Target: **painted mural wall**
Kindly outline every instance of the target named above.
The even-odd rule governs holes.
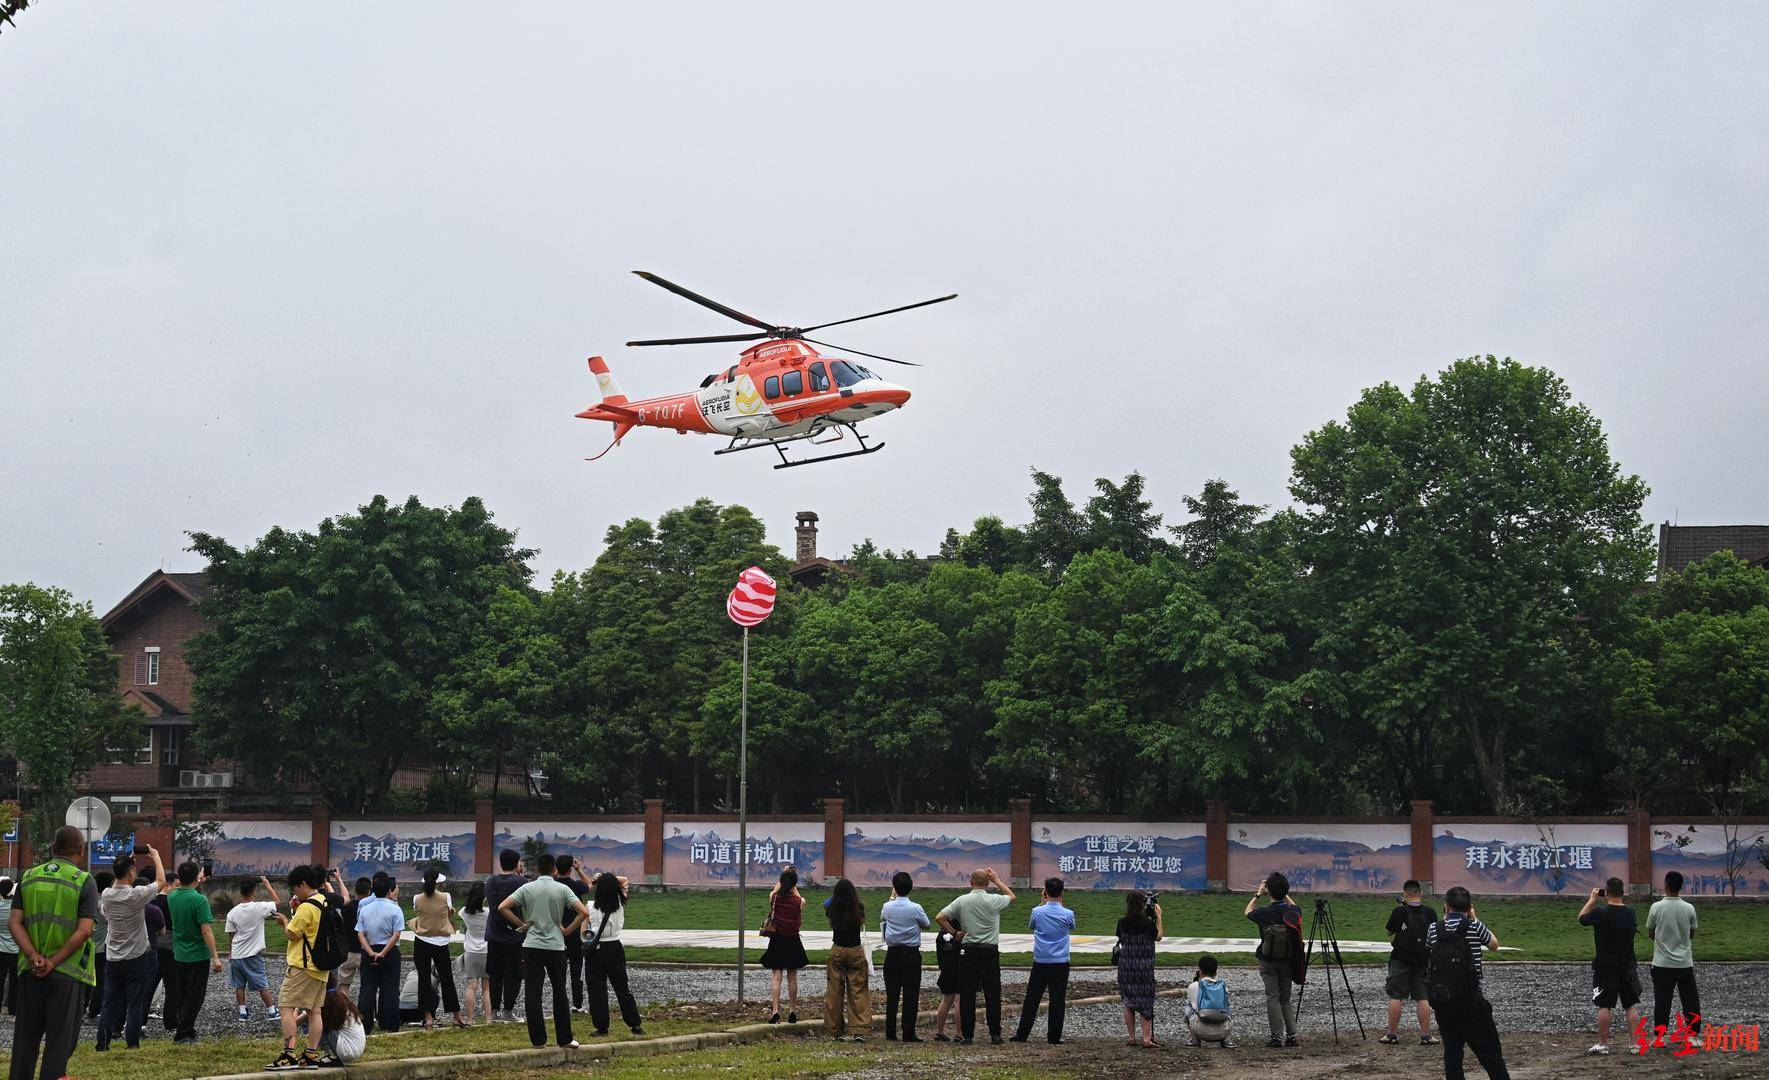
[[[1483,895],[1579,895],[1605,883],[1610,876],[1628,879],[1628,828],[1626,824],[1524,824],[1506,825],[1437,822],[1434,831],[1433,866],[1434,887],[1439,894],[1456,885],[1468,887],[1477,899]]]
[[[1686,877],[1682,895],[1729,895],[1734,888],[1739,896],[1769,896],[1769,867],[1765,867],[1764,858],[1769,855],[1769,826],[1674,823],[1652,823],[1651,849],[1653,888],[1655,893],[1661,889],[1664,874],[1675,869]],[[1736,878],[1728,880],[1728,848],[1736,853],[1732,863]]]
[[[1202,890],[1206,887],[1205,830],[1204,823],[1146,822],[1035,822],[1032,826],[1032,877],[1035,888],[1051,875],[1063,878],[1066,889]]]
[[[740,852],[738,823],[734,820],[726,821],[667,820],[664,825],[664,879],[667,884],[698,885],[736,885]],[[820,879],[823,870],[824,822],[817,820],[797,822],[748,822],[748,879],[755,884],[771,884],[785,866],[792,865],[802,879]]]
[[[447,864],[446,874],[453,879],[473,876],[476,850],[476,826],[474,820],[436,821],[372,821],[343,819],[332,821],[330,833],[330,863],[339,868],[346,881],[384,871],[401,880],[418,880],[428,863],[438,860]]]
[[[918,886],[965,886],[973,869],[993,867],[1004,881],[1011,875],[1011,826],[1009,822],[915,822],[899,821],[848,821],[844,842],[844,874],[859,886],[885,887],[898,870],[910,872]]]
[[[1298,892],[1396,892],[1411,875],[1411,830],[1408,824],[1230,823],[1228,837],[1228,888],[1235,892],[1252,892],[1272,872],[1282,872]]]
[[[309,863],[311,857],[313,824],[307,820],[263,821],[225,820],[220,822],[223,834],[215,843],[211,857],[215,874],[219,876],[266,876],[275,881],[283,877],[296,865]],[[187,856],[181,851],[174,863]]]
[[[568,854],[591,876],[606,871],[638,881],[643,881],[644,821],[622,822],[587,821],[544,821],[500,822],[495,829],[494,851],[543,849],[556,856]]]

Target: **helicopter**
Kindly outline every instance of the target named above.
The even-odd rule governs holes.
[[[953,300],[956,294],[807,327],[769,324],[645,271],[633,271],[638,277],[755,329],[750,333],[628,341],[630,347],[753,341],[733,366],[707,376],[696,390],[632,401],[621,390],[603,357],[591,356],[587,362],[601,392],[601,402],[575,414],[578,418],[610,421],[614,426],[613,442],[586,461],[596,461],[613,449],[636,425],[726,436],[731,440],[714,455],[771,447],[780,455],[779,469],[875,453],[884,448],[884,442],[869,442],[856,425],[902,407],[910,398],[910,390],[881,378],[856,360],[820,352],[815,346],[908,367],[921,365],[809,339],[809,332]],[[792,459],[785,448],[793,442],[820,447],[842,442],[851,435],[858,448]]]

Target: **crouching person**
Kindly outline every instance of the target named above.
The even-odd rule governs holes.
[[[1218,961],[1213,955],[1205,954],[1200,957],[1193,979],[1186,988],[1184,1014],[1189,1033],[1188,1045],[1196,1047],[1205,1042],[1215,1042],[1225,1049],[1231,1047],[1230,1034],[1231,1008],[1225,981],[1218,977]]]

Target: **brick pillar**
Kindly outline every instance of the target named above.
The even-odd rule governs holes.
[[[487,799],[477,801],[475,811],[475,837],[476,841],[474,867],[475,874],[487,875],[492,872],[496,839],[496,822],[492,802]]]
[[[845,871],[845,798],[831,797],[823,800],[825,815],[824,838],[825,836],[822,880],[831,882],[842,877]]]
[[[1213,892],[1223,892],[1227,890],[1228,861],[1228,807],[1225,800],[1211,800],[1206,803],[1206,890]]]
[[[312,809],[311,862],[331,866],[330,849],[331,808],[325,800],[319,799],[314,802]]]
[[[1650,812],[1638,808],[1630,817],[1629,843],[1630,895],[1642,898],[1650,897],[1653,887],[1651,851],[1653,844]]]
[[[1030,799],[1010,799],[1011,822],[1010,827],[1010,886],[1030,888],[1032,873],[1032,825]]]
[[[662,885],[664,877],[664,799],[645,799],[644,807],[644,883],[651,885]]]
[[[1432,800],[1411,800],[1410,841],[1412,876],[1420,882],[1426,896],[1434,893],[1434,804]]]

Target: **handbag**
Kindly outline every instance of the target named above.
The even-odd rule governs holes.
[[[769,913],[761,924],[758,933],[762,938],[772,938],[777,932],[777,924],[775,916],[775,908],[778,900],[771,901]]]

